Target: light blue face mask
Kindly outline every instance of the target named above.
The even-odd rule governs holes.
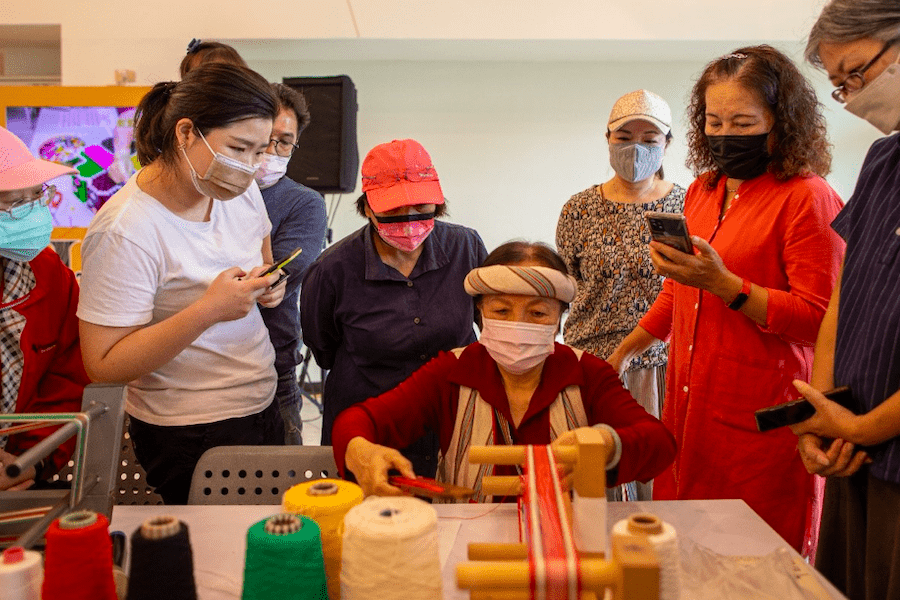
[[[610,164],[618,175],[623,179],[630,182],[642,181],[654,175],[661,167],[665,150],[664,146],[657,146],[635,142],[630,143],[614,143],[609,145],[610,155]]]
[[[0,212],[0,256],[17,262],[28,262],[32,260],[45,248],[49,245],[53,226],[51,214],[49,208],[39,203],[33,206],[25,205],[12,208],[13,218],[6,212]]]

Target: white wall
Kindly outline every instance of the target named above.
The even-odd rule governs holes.
[[[692,81],[707,61],[748,41],[771,41],[799,59],[801,43],[824,0],[679,0],[573,0],[565,3],[543,0],[274,0],[258,5],[218,0],[157,0],[141,3],[107,0],[62,3],[57,0],[4,0],[0,6],[0,23],[60,23],[62,39],[62,82],[66,85],[109,85],[117,68],[135,69],[140,86],[175,78],[187,41],[193,37],[233,40],[252,66],[274,81],[286,76],[349,74],[355,82],[359,93],[359,146],[362,154],[378,143],[401,137],[415,137],[431,152],[451,206],[452,220],[477,227],[490,248],[514,236],[552,241],[559,209],[570,195],[610,176],[603,132],[610,107],[618,95],[644,86],[666,97],[679,119],[665,165],[670,178],[685,185],[692,179],[684,166],[684,108]],[[806,68],[825,102],[836,158],[831,182],[845,198],[849,195],[868,145],[878,136],[875,129],[844,112],[827,96],[830,90],[823,75]],[[335,237],[345,235],[363,223],[352,213],[352,196],[346,196],[336,214]]]
[[[684,165],[685,108],[691,87],[705,61],[604,62],[348,61],[251,61],[251,65],[272,81],[287,76],[349,75],[357,85],[359,146],[362,156],[375,145],[395,138],[414,137],[430,151],[452,210],[450,220],[472,226],[481,233],[489,249],[513,237],[553,241],[560,208],[571,195],[611,176],[604,134],[609,111],[616,97],[643,86],[664,96],[675,114],[674,139],[664,162],[668,178],[685,186],[694,178]],[[848,198],[867,147],[878,135],[876,130],[839,108],[827,95],[831,91],[823,74],[809,71],[826,103],[832,140],[837,144],[833,175],[829,179],[842,196]],[[351,207],[357,194],[345,195],[335,217],[335,240],[364,224]]]

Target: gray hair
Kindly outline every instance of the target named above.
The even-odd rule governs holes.
[[[863,38],[872,38],[887,42],[900,39],[900,4],[895,0],[831,0],[824,8],[810,32],[804,54],[807,61],[818,67],[823,67],[819,53],[820,43],[847,43]]]

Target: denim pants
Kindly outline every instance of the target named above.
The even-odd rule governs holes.
[[[301,411],[302,399],[295,371],[292,367],[288,372],[283,373],[278,376],[275,398],[284,426],[284,445],[302,445],[302,428]]]

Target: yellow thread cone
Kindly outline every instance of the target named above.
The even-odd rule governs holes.
[[[303,483],[292,487],[283,496],[283,511],[303,515],[316,521],[321,530],[323,554],[330,600],[340,600],[340,576],[343,524],[344,517],[349,510],[363,501],[363,492],[358,485],[341,480],[323,479]]]

